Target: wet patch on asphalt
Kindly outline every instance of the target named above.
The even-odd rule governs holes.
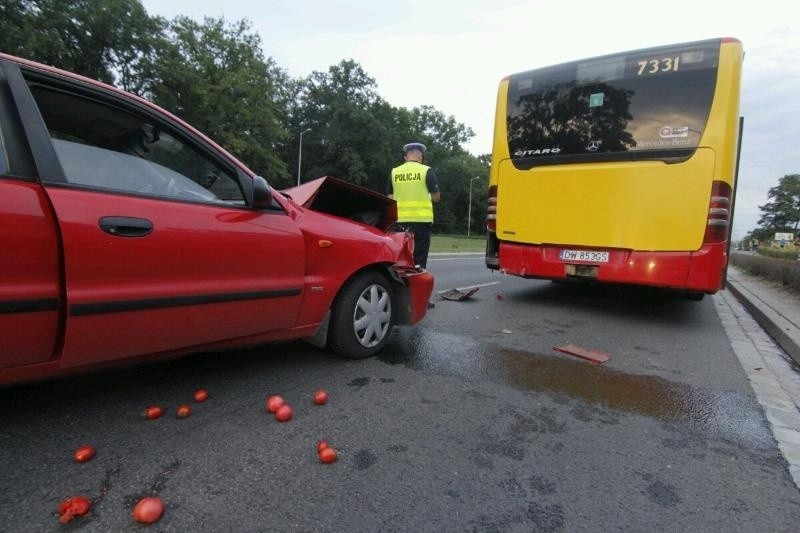
[[[603,424],[618,424],[617,411],[630,412],[668,422],[688,423],[690,427],[713,433],[721,439],[753,448],[773,447],[773,442],[760,406],[754,398],[742,392],[701,389],[649,375],[626,374],[610,367],[570,360],[555,354],[539,354],[482,343],[475,338],[416,328],[401,329],[379,357],[383,362],[433,374],[460,377],[468,381],[490,381],[504,384],[518,390],[549,393],[558,403],[574,405],[571,414],[578,420]],[[538,416],[535,425],[542,421]]]

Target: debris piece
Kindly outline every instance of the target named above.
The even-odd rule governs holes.
[[[479,290],[479,287],[466,287],[464,288],[457,288],[451,289],[444,291],[438,293],[439,298],[452,301],[462,301],[470,297]]]
[[[754,370],[759,371],[763,370],[763,367],[755,367]]]
[[[509,334],[513,333],[512,332],[512,331],[508,329],[504,329],[503,328],[502,333]]]
[[[495,298],[496,296],[496,299],[501,301],[504,300],[504,295],[500,293],[496,293]]]
[[[553,346],[554,350],[581,358],[600,364],[604,363],[610,359],[610,354],[597,350],[587,348],[572,344],[561,346]]]

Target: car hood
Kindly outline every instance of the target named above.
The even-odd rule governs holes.
[[[324,176],[298,186],[292,187],[281,191],[299,205],[312,210],[344,218],[375,227],[383,231],[388,231],[397,220],[397,213],[396,202],[384,195],[362,186],[329,176]]]

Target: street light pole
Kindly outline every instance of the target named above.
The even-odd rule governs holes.
[[[308,132],[312,131],[311,127],[306,129],[307,130],[301,131],[299,139],[298,161],[297,178],[297,184],[299,187],[301,180],[301,171],[302,153],[303,135]]]
[[[469,187],[468,215],[467,220],[467,237],[471,236],[470,235],[471,225],[471,207],[472,199],[471,201],[472,195],[472,184],[476,179],[480,179],[480,176],[476,176],[470,180]]]

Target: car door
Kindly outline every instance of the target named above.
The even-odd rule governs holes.
[[[44,140],[32,138],[32,142],[45,143],[58,162],[62,173],[40,176],[57,219],[63,251],[67,309],[62,361],[64,367],[176,350],[288,328],[294,324],[302,295],[305,258],[303,239],[295,223],[279,205],[262,211],[248,207],[243,190],[250,178],[229,159],[185,125],[121,93],[63,80],[34,69],[22,70],[33,112],[25,119],[39,124]]]
[[[59,252],[55,221],[44,191],[35,178],[36,172],[31,158],[23,139],[22,126],[10,95],[3,68],[0,68],[0,369],[45,362],[53,358],[58,343],[59,313],[61,298]]]

